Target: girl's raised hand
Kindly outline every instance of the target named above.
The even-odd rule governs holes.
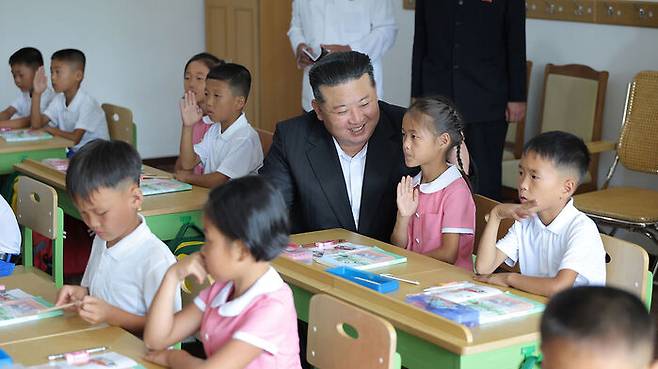
[[[418,196],[418,189],[413,187],[413,179],[409,176],[404,176],[401,180],[397,187],[397,199],[396,199],[399,215],[406,217],[413,215],[416,211],[419,203]]]
[[[187,91],[181,101],[180,106],[181,116],[184,126],[192,126],[202,118],[203,114],[201,109],[198,105],[194,93],[191,91]]]
[[[188,276],[191,275],[195,276],[199,284],[203,283],[207,277],[207,273],[203,259],[202,255],[198,252],[192,254],[187,256],[180,260],[175,264],[171,266],[171,272],[176,276],[177,280],[182,281]]]

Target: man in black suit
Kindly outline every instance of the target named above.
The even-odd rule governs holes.
[[[395,222],[396,206],[396,187],[402,176],[410,173],[404,164],[401,140],[401,124],[405,109],[378,101],[371,62],[367,55],[354,51],[331,54],[316,62],[308,75],[314,96],[313,111],[277,124],[273,139],[273,143],[260,171],[281,191],[290,209],[293,233],[339,227],[388,242]]]
[[[412,97],[416,97],[439,94],[449,97],[454,101],[467,123],[465,133],[466,143],[479,171],[479,193],[496,199],[500,198],[502,154],[508,122],[519,122],[525,114],[526,86],[525,21],[525,5],[523,0],[416,0],[415,27],[412,64]]]

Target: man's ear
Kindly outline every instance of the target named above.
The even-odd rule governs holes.
[[[311,103],[312,107],[315,112],[318,119],[318,120],[323,121],[324,121],[323,114],[320,104],[316,99],[312,99]]]

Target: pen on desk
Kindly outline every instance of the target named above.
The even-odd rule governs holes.
[[[48,356],[48,360],[53,360],[64,359],[68,353],[69,354],[80,352],[84,352],[88,354],[91,354],[105,351],[108,349],[106,346],[103,346],[99,347],[89,348],[74,352],[68,352],[49,355]]]
[[[353,278],[358,280],[373,284],[377,285],[381,285],[381,283],[377,282],[364,278],[356,276],[353,277]]]
[[[142,179],[171,179],[171,176],[161,175],[148,175],[144,174],[146,175],[142,175]]]
[[[406,279],[394,276],[392,274],[386,273],[382,273],[384,274],[378,274],[381,276],[387,278],[396,280],[407,283],[415,285],[419,285],[420,284],[418,281]]]

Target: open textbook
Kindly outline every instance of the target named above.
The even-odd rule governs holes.
[[[40,297],[31,295],[19,289],[13,289],[8,291],[0,293],[0,327],[35,320],[58,316],[63,314],[62,310],[50,310],[41,312],[54,306]]]

